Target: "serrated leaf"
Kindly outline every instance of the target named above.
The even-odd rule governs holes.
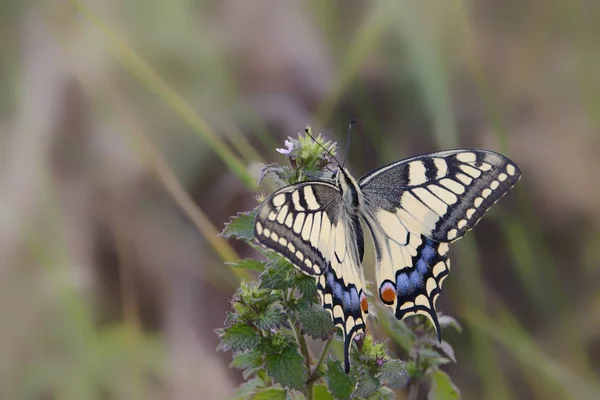
[[[328,340],[335,332],[335,327],[332,322],[330,314],[319,305],[302,300],[293,307],[303,332],[315,339]]]
[[[275,304],[271,304],[265,312],[259,316],[255,323],[258,328],[268,330],[279,328],[283,324],[286,322],[286,315],[284,310],[279,305]]]
[[[261,353],[255,350],[250,351],[245,353],[240,353],[234,354],[233,359],[229,367],[240,369],[254,368],[258,367],[262,365],[262,358],[263,358]]]
[[[361,397],[368,397],[374,393],[382,387],[381,382],[375,377],[368,372],[370,371],[365,371],[362,373],[355,391],[353,395]]]
[[[264,389],[254,392],[248,399],[255,400],[285,400],[287,392],[283,389],[277,388],[267,388],[269,389]]]
[[[249,258],[245,258],[247,259],[240,260],[236,262],[227,262],[226,264],[234,268],[238,268],[242,269],[253,270],[259,272],[263,272],[265,269],[265,262],[263,262]]]
[[[234,395],[234,400],[244,400],[248,399],[251,394],[258,389],[264,387],[264,382],[259,378],[254,378],[242,384],[236,391]]]
[[[352,375],[348,375],[344,372],[341,361],[329,359],[327,363],[326,380],[328,389],[334,398],[338,400],[342,400],[349,399],[356,387],[356,380]]]
[[[387,360],[381,367],[380,371],[379,378],[383,384],[391,388],[398,389],[404,388],[408,384],[409,376],[406,368],[405,363],[399,360]]]
[[[250,242],[254,237],[254,222],[256,211],[239,213],[235,216],[226,224],[219,236],[228,239],[232,237]]]
[[[315,297],[317,293],[317,287],[315,279],[316,278],[303,274],[296,279],[295,285],[298,289],[302,295],[302,297],[308,301],[312,301]]]
[[[440,315],[438,318],[439,325],[443,328],[448,327],[453,327],[456,331],[460,333],[462,332],[462,328],[461,326],[456,319],[450,316],[446,315]]]
[[[260,185],[263,180],[268,176],[272,178],[277,187],[282,187],[288,185],[289,181],[292,176],[292,172],[290,168],[286,166],[282,166],[276,163],[270,163],[272,164],[265,165],[262,170],[257,184]]]
[[[430,375],[431,382],[431,386],[428,395],[428,400],[456,400],[460,399],[460,392],[454,384],[449,376],[444,371],[438,370]]]
[[[334,398],[330,392],[328,390],[326,385],[323,384],[313,385],[313,399],[316,400],[334,400]]]
[[[221,339],[221,342],[217,348],[217,350],[225,350],[223,351],[231,350],[234,352],[240,352],[251,349],[260,343],[260,335],[252,327],[239,323],[241,324],[235,324],[227,328],[221,329],[217,331]]]
[[[283,290],[291,288],[293,285],[293,281],[290,276],[293,268],[284,258],[278,258],[277,259],[270,261],[266,264],[266,270],[259,276],[261,289],[276,289]]]
[[[306,381],[308,377],[304,357],[293,347],[285,347],[282,351],[277,354],[271,354],[266,357],[265,364],[267,374],[284,387],[300,390],[304,390],[306,386]]]
[[[392,400],[396,399],[396,395],[395,395],[394,391],[389,388],[385,387],[382,387],[370,396],[369,395],[368,400]]]

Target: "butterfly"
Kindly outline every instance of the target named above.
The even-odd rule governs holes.
[[[441,343],[441,332],[436,310],[436,301],[450,269],[449,244],[461,238],[478,223],[488,209],[509,191],[520,178],[521,172],[516,164],[502,155],[488,150],[463,148],[419,155],[384,166],[356,180],[342,165],[335,173],[332,181],[314,180],[292,184],[275,191],[259,206],[254,223],[255,238],[262,245],[278,253],[304,273],[315,277],[322,305],[330,314],[335,325],[343,331],[346,374],[350,371],[349,353],[354,336],[365,334],[365,321],[369,311],[362,265],[364,254],[364,225],[370,233],[374,243],[378,293],[382,302],[393,309],[396,318],[400,320],[415,314],[426,315],[433,324]]]

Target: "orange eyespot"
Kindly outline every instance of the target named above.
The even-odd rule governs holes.
[[[381,286],[380,291],[380,296],[382,301],[386,304],[393,304],[396,299],[396,293],[395,289],[391,283],[390,282],[386,282]]]
[[[360,302],[361,308],[363,313],[368,314],[368,302],[365,294],[363,292],[361,295]]]

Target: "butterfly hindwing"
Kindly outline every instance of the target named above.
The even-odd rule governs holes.
[[[365,331],[365,320],[368,309],[363,274],[361,265],[364,252],[364,237],[357,215],[349,215],[341,204],[341,194],[337,187],[325,182],[316,181],[308,181],[283,188],[270,195],[259,208],[255,221],[255,237],[260,244],[277,252],[287,259],[297,268],[309,275],[315,276],[322,306],[329,312],[335,325],[341,328],[344,336],[345,362],[345,370],[349,371],[350,366],[348,357],[353,338]]]
[[[377,278],[380,298],[387,305],[393,308],[397,318],[401,319],[414,313],[427,315],[435,325],[439,338],[441,338],[435,310],[435,302],[441,290],[441,284],[449,272],[448,243],[457,240],[474,227],[487,210],[505,194],[518,181],[520,174],[518,167],[505,157],[491,151],[471,149],[459,149],[421,155],[383,167],[365,176],[358,182],[363,194],[365,219],[372,233],[376,250]]]

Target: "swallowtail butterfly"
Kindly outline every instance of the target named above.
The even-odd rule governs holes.
[[[393,309],[396,318],[401,319],[414,314],[423,314],[431,320],[441,341],[440,327],[436,313],[436,301],[450,269],[449,244],[461,238],[478,223],[487,210],[511,189],[520,178],[520,170],[511,160],[495,152],[477,149],[457,149],[419,155],[384,166],[356,180],[342,167],[336,172],[334,183],[316,180],[293,184],[275,191],[259,206],[254,225],[255,237],[259,243],[283,256],[304,273],[315,277],[322,305],[331,314],[334,324],[342,329],[345,343],[345,371],[350,372],[349,351],[354,337],[365,332],[368,307],[362,264],[364,252],[364,234],[362,226],[366,226],[374,241],[378,293],[382,302]]]

